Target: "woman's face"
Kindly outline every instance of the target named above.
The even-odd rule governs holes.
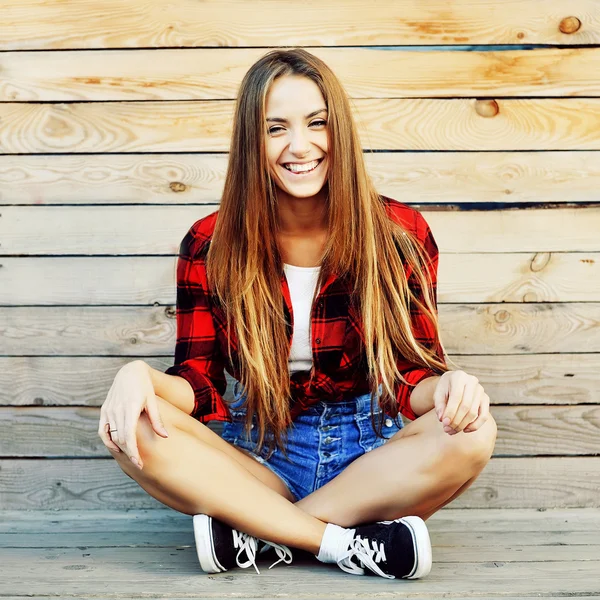
[[[268,164],[271,175],[279,189],[278,199],[282,193],[295,198],[308,198],[317,195],[323,187],[327,179],[328,169],[328,141],[327,112],[324,99],[318,86],[309,77],[295,76],[281,76],[274,81],[267,96],[266,109],[267,126],[266,147]]]

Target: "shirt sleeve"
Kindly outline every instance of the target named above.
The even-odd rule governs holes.
[[[429,258],[427,267],[431,281],[430,288],[436,313],[437,315],[437,276],[439,257],[439,250],[430,228],[422,215],[417,212],[417,233]],[[413,325],[413,330],[416,340],[428,348],[432,349],[442,362],[447,365],[437,332],[426,316],[415,307],[411,307],[411,318]],[[408,382],[415,385],[426,378],[443,374],[429,368],[418,366],[402,357],[397,362],[397,366],[400,372]],[[414,388],[398,381],[396,395],[400,412],[409,419],[413,420],[417,418],[410,404],[410,396]],[[424,304],[424,294],[415,276],[409,270],[408,285],[413,292]]]
[[[166,370],[166,374],[180,376],[189,382],[194,392],[195,402],[191,416],[202,422],[213,420],[228,420],[228,413],[223,398],[227,385],[224,373],[224,360],[219,348],[207,281],[204,259],[194,257],[194,248],[198,245],[191,229],[181,243],[177,264],[177,279],[176,308],[177,330],[174,365]]]

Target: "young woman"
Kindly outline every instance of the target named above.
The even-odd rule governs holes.
[[[439,336],[436,296],[438,249],[424,216],[409,206],[378,194],[367,173],[349,102],[340,82],[322,61],[302,49],[271,51],[256,62],[244,77],[237,99],[227,174],[219,210],[196,222],[182,241],[177,270],[177,339],[174,366],[163,373],[135,360],[120,370],[101,409],[99,435],[124,472],[161,503],[192,516],[201,569],[212,572],[254,565],[257,553],[273,548],[282,561],[291,562],[291,545],[354,574],[374,573],[387,578],[420,578],[428,574],[433,556],[425,520],[466,490],[488,462],[495,443],[496,425],[489,411],[489,398],[476,378],[460,370],[448,370]],[[226,369],[236,381],[232,405],[223,400]],[[209,420],[225,421],[222,437],[204,425]],[[400,413],[413,422],[403,427]]]

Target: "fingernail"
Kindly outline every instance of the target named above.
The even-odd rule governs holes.
[[[163,427],[162,429],[164,434],[165,434],[165,435],[167,438],[169,434],[168,434],[167,430]]]
[[[136,458],[134,457],[130,457],[131,462],[135,465],[139,467],[139,464]]]

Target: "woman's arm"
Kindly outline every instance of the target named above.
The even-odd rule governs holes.
[[[413,389],[410,396],[410,405],[417,418],[434,408],[434,402],[433,395],[441,376],[434,376],[421,380]]]
[[[194,408],[194,392],[190,383],[182,377],[175,375],[170,375],[153,368],[144,362],[148,370],[154,388],[155,394],[166,400],[187,414],[191,414]]]

